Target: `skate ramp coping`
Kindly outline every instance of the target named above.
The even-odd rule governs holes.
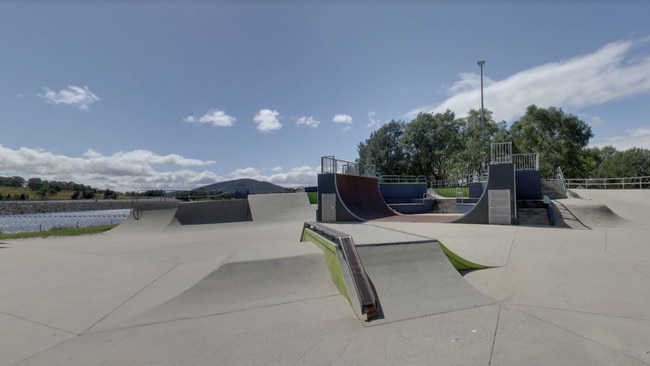
[[[363,294],[358,293],[359,284],[354,283],[354,267],[345,262],[346,255],[341,255],[342,249],[325,234],[321,236],[318,226],[330,226],[311,222],[303,231],[303,240],[310,240],[323,249],[329,262],[336,262],[329,266],[333,280],[341,292],[347,297],[358,316],[363,320],[368,320],[363,325],[375,325],[493,304],[494,300],[484,295],[466,282],[444,252],[451,252],[435,239],[425,238],[414,239],[412,235],[405,235],[404,241],[386,241],[376,240],[373,244],[361,238],[365,244],[356,244],[355,248],[359,258],[360,266],[365,272],[376,299],[377,313],[365,317],[363,310],[364,303]],[[352,229],[362,226],[366,229],[371,228],[373,237],[390,237],[395,238],[396,232],[388,229],[360,224],[349,224]],[[473,263],[456,256],[457,260],[471,266]],[[342,225],[337,225],[338,232],[344,232],[338,228]]]

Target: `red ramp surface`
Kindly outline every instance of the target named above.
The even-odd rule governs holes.
[[[381,195],[379,188],[378,180],[374,178],[341,174],[336,174],[335,182],[337,195],[343,205],[348,212],[360,220],[365,221],[398,215],[398,213],[392,210],[386,203]]]

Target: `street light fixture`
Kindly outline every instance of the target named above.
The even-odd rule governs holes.
[[[484,117],[483,94],[483,67],[485,64],[485,60],[481,60],[477,62],[477,63],[480,68],[480,72],[481,78],[480,77],[481,85],[481,108],[480,112],[481,126],[481,145],[482,165],[481,169],[485,170],[485,158],[484,135]]]

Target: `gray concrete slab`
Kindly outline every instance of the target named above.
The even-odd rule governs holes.
[[[491,304],[495,301],[484,295],[467,283],[449,261],[436,241],[404,244],[387,244],[356,247],[368,275],[376,289],[381,308],[382,318],[363,324],[371,326],[408,319],[417,318]]]
[[[578,193],[598,205],[606,205],[617,215],[636,224],[632,226],[604,226],[586,230],[508,226],[492,226],[385,222],[355,227],[362,243],[380,238],[385,242],[427,238],[437,239],[465,258],[480,263],[501,265],[497,268],[469,272],[462,279],[497,303],[365,327],[341,295],[322,296],[310,286],[283,286],[293,281],[312,283],[307,279],[297,279],[287,273],[288,282],[237,275],[229,283],[243,293],[240,302],[230,298],[227,313],[205,311],[216,297],[209,288],[229,287],[214,281],[225,263],[274,262],[321,255],[310,243],[298,243],[303,221],[314,220],[307,208],[299,215],[289,212],[291,204],[273,205],[271,198],[257,210],[286,218],[268,221],[189,226],[162,225],[167,216],[150,224],[157,229],[127,234],[117,231],[101,235],[73,238],[6,240],[0,254],[0,365],[166,365],[261,364],[370,365],[392,364],[503,365],[541,364],[578,365],[650,365],[647,337],[650,332],[650,289],[649,285],[650,191],[588,191]],[[161,316],[155,324],[137,325],[138,316],[155,313]],[[181,298],[191,305],[187,314],[177,302]],[[211,286],[197,284],[213,273]],[[286,302],[264,302],[268,293],[271,300],[286,297]],[[295,277],[304,277],[304,269],[295,271]],[[317,286],[329,286],[328,282],[316,281]]]

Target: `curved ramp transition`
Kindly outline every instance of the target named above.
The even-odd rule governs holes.
[[[355,245],[366,272],[376,291],[381,315],[365,325],[372,325],[420,317],[491,304],[495,301],[482,294],[472,286],[461,276],[445,253],[451,253],[456,262],[487,268],[462,259],[445,248],[436,240],[431,239],[426,241],[362,245]],[[324,241],[334,245],[328,239],[305,227],[303,234],[303,239],[312,241],[321,247],[328,258],[332,277],[343,294],[351,294],[347,297],[360,318],[359,306],[354,303],[356,286],[350,282],[351,275],[346,273],[348,266],[340,263],[343,256],[335,254],[341,251],[335,246],[335,252],[323,245]],[[375,235],[380,236],[385,229],[376,227]],[[311,231],[306,236],[305,231]]]

